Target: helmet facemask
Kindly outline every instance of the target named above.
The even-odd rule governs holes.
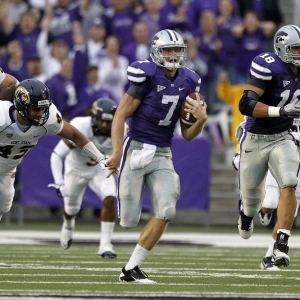
[[[176,32],[172,30],[162,30],[153,37],[150,49],[150,55],[153,61],[159,66],[168,69],[169,71],[173,71],[177,69],[185,66],[187,56],[186,45],[183,40],[181,36]],[[179,48],[180,50],[176,54],[171,56],[167,55],[164,55],[163,50],[167,48]],[[176,61],[171,61],[169,60],[176,57]]]

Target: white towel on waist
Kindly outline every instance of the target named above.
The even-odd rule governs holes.
[[[156,146],[155,145],[145,144],[144,142],[143,147],[143,149],[139,150],[133,150],[131,155],[130,164],[131,169],[133,170],[142,168],[147,165],[151,162],[155,154],[156,150]]]

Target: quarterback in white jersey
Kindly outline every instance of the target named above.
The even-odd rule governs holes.
[[[53,133],[65,138],[71,140],[80,148],[92,158],[98,162],[103,163],[104,157],[90,140],[73,126],[68,123],[63,121],[60,113],[52,102],[49,89],[46,85],[38,80],[32,79],[28,79],[19,83],[15,88],[13,103],[6,101],[0,101],[0,221],[3,214],[9,211],[11,207],[14,195],[14,184],[16,168],[22,160],[24,156],[31,148],[37,144],[39,138],[49,133]]]
[[[113,249],[111,238],[114,228],[116,217],[116,194],[117,190],[115,178],[111,177],[107,178],[109,171],[108,169],[103,169],[72,143],[67,140],[61,140],[54,149],[51,156],[51,168],[55,183],[54,185],[57,189],[59,196],[63,197],[64,201],[64,214],[60,240],[62,248],[66,250],[71,246],[75,224],[75,218],[81,207],[84,193],[87,186],[103,201],[103,206],[100,217],[101,223],[101,236],[98,255],[104,258],[115,258],[116,254]],[[93,103],[91,111],[91,116],[79,117],[74,118],[70,123],[80,131],[85,134],[106,157],[112,154],[111,125],[117,105],[114,101],[108,98],[100,98]],[[63,175],[63,161],[65,162]]]

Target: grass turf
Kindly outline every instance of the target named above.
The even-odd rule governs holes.
[[[118,278],[121,269],[127,261],[135,245],[115,245],[118,256],[115,260],[98,258],[97,253],[98,247],[92,244],[74,245],[67,251],[62,250],[58,244],[32,245],[0,245],[0,298],[17,296],[21,296],[25,299],[32,297],[41,297],[52,296],[69,298],[74,297],[81,299],[90,297],[100,299],[104,297],[113,299],[120,298],[135,299],[139,297],[146,299],[175,299],[211,297],[230,298],[294,298],[299,298],[299,271],[300,249],[290,249],[292,263],[290,267],[274,272],[260,270],[259,266],[262,258],[263,249],[243,248],[229,248],[207,247],[191,245],[157,245],[142,265],[142,269],[148,273],[150,279],[157,281],[156,285],[130,284],[119,283]]]

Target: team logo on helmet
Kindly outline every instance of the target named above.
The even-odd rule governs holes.
[[[24,87],[20,86],[16,89],[15,93],[15,97],[19,99],[25,103],[28,104],[30,103],[30,97],[28,92]]]
[[[276,38],[276,43],[281,43],[285,44],[285,39],[288,35],[289,34],[283,31],[281,31],[277,33]]]

